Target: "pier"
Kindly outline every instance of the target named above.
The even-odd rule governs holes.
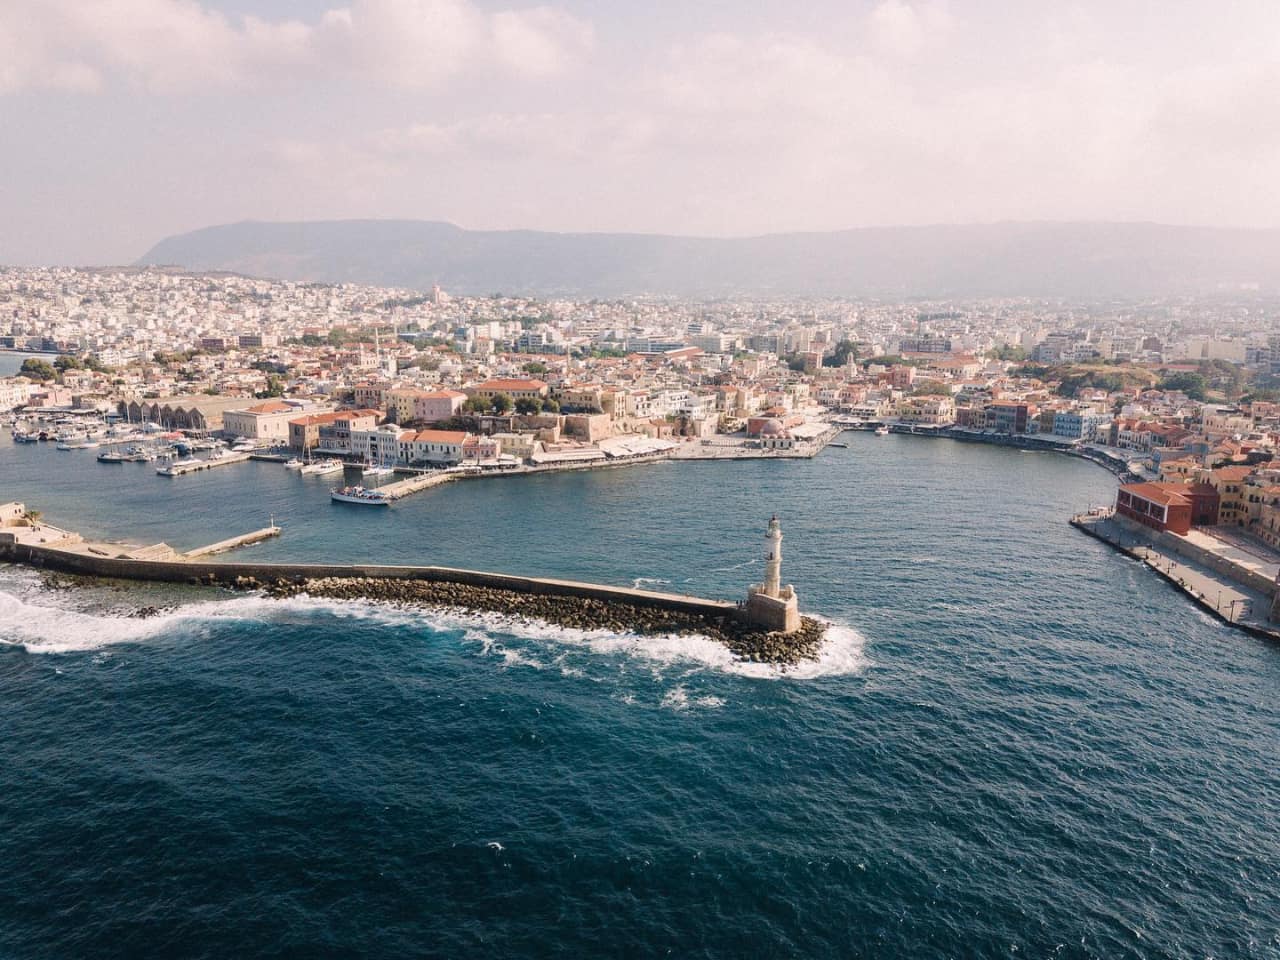
[[[220,457],[201,460],[194,463],[174,464],[156,470],[157,475],[169,477],[177,477],[222,466],[227,466],[247,462],[252,458],[252,454],[242,453],[240,454],[230,454]]]
[[[245,546],[260,542],[280,535],[282,529],[273,523],[271,526],[249,533],[230,538],[184,553],[181,557],[188,561],[223,553]]]
[[[757,662],[786,664],[816,657],[827,627],[819,621],[799,615],[795,591],[780,581],[781,535],[776,518],[769,525],[768,575],[764,583],[750,588],[747,600],[736,602],[586,582],[432,566],[359,564],[226,562],[207,559],[212,555],[280,534],[276,525],[180,555],[163,543],[150,548],[85,542],[79,535],[50,527],[39,529],[30,526],[24,504],[0,504],[0,560],[72,574],[141,581],[198,584],[267,591],[272,596],[310,595],[453,606],[527,616],[582,629],[634,630],[651,633],[701,633],[725,643],[737,656]]]

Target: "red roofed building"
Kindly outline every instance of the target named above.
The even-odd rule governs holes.
[[[1116,504],[1117,514],[1157,530],[1184,535],[1189,532],[1192,525],[1214,525],[1217,521],[1219,497],[1217,491],[1205,484],[1184,484],[1164,482],[1145,482],[1123,485],[1118,489]]]
[[[420,463],[460,463],[464,456],[464,449],[469,435],[465,431],[424,430],[415,432],[405,432],[400,437],[400,460],[411,464]]]

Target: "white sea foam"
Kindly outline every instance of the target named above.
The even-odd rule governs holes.
[[[849,626],[830,622],[818,660],[787,666],[739,661],[722,643],[702,635],[647,635],[570,628],[522,617],[446,609],[430,609],[361,600],[342,600],[301,596],[281,600],[254,594],[187,604],[144,619],[66,609],[58,605],[58,595],[43,591],[28,582],[20,594],[0,590],[0,642],[21,645],[31,653],[66,653],[96,650],[120,644],[140,643],[181,630],[198,632],[226,622],[306,623],[325,616],[396,627],[461,632],[464,640],[477,644],[482,656],[500,658],[506,667],[559,668],[565,676],[581,675],[581,663],[565,663],[564,651],[583,650],[599,655],[635,657],[652,666],[656,679],[671,669],[709,669],[760,679],[810,679],[859,673],[866,667],[865,637]],[[519,640],[544,647],[561,647],[561,655],[543,659]]]
[[[722,698],[714,695],[691,696],[685,686],[681,685],[673,688],[665,693],[660,702],[661,707],[675,711],[682,712],[697,708],[706,709],[712,709],[722,707],[726,701]]]
[[[660,578],[638,577],[631,582],[634,589],[647,589],[654,586],[670,585],[672,581]]]

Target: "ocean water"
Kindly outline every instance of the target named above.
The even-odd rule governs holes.
[[[166,541],[184,549],[280,519],[285,535],[244,553],[260,559],[385,559],[586,578],[734,598],[760,573],[764,520],[776,510],[784,524],[784,577],[833,629],[822,661],[793,672],[736,664],[708,640],[587,633],[445,611],[131,587],[56,590],[33,571],[0,568],[0,957],[453,956],[1280,957],[1280,648],[1223,628],[1140,567],[1066,526],[1071,512],[1112,499],[1114,479],[1083,461],[941,441],[856,434],[811,462],[671,464],[597,473],[454,484],[373,512],[329,503],[325,483],[256,463],[168,481],[144,465],[99,466],[89,453],[0,444],[0,499],[22,499],[55,522],[96,536]],[[146,602],[167,608],[154,618],[128,616]]]

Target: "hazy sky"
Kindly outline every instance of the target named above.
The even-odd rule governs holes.
[[[635,231],[727,235],[868,225],[1030,219],[1106,219],[1280,227],[1280,4],[1276,0],[1038,1],[649,0],[642,3],[574,0],[531,6],[503,0],[0,0],[0,263],[112,263],[133,260],[164,235],[237,219],[440,218],[468,227]]]

